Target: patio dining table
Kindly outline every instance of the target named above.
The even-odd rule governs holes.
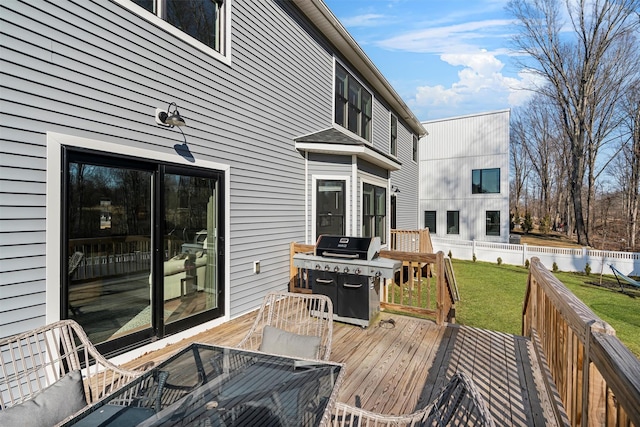
[[[330,424],[330,417],[344,373],[343,364],[315,360],[299,359],[226,347],[195,343],[186,347],[129,384],[88,407],[65,425],[84,426],[240,426],[324,426]]]

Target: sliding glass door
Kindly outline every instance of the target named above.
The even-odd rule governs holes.
[[[61,309],[64,317],[73,319],[82,325],[92,342],[105,352],[113,354],[187,328],[222,315],[223,252],[219,249],[222,233],[221,223],[222,205],[222,174],[218,172],[87,152],[67,151],[65,157],[64,219],[63,228],[65,245],[61,259],[63,266]]]

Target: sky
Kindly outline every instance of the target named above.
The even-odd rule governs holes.
[[[529,75],[518,68],[512,47],[513,21],[505,9],[508,0],[323,0],[419,119],[423,121],[511,108],[525,104],[532,92],[523,89],[531,84]]]

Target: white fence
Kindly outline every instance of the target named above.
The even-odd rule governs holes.
[[[431,236],[434,251],[442,251],[447,254],[451,251],[452,257],[457,259],[472,260],[475,253],[477,260],[496,263],[499,256],[504,264],[519,265],[524,265],[526,261],[532,257],[538,257],[547,269],[551,270],[555,261],[560,271],[577,272],[583,272],[588,262],[592,274],[613,274],[610,265],[627,275],[640,276],[640,252],[624,252],[596,250],[587,248],[562,248],[538,246],[530,246],[526,244],[513,244],[463,240],[445,239]]]

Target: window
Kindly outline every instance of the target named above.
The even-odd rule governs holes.
[[[500,236],[500,211],[486,211],[486,236]]]
[[[425,228],[428,228],[430,233],[435,235],[437,231],[436,226],[436,211],[425,211],[424,214],[424,224]]]
[[[460,233],[459,228],[459,211],[447,211],[447,234],[458,234]]]
[[[391,114],[390,131],[390,154],[397,157],[397,127],[398,121],[396,116],[392,115]]]
[[[418,156],[418,137],[415,135],[413,135],[412,152],[412,160],[415,162],[417,162]]]
[[[365,90],[363,86],[340,65],[336,63],[335,90],[335,122],[343,127],[369,141],[371,140],[372,95]]]
[[[224,25],[225,5],[223,0],[131,0],[135,3],[164,21],[219,53],[224,54]]]
[[[363,184],[362,207],[362,237],[380,237],[381,243],[386,244],[386,188],[376,186],[366,183]]]
[[[346,182],[343,180],[317,180],[316,185],[316,238],[321,235],[345,235],[346,231],[345,218],[346,196]]]
[[[63,280],[62,301],[63,318],[73,319],[82,325],[92,342],[108,354],[166,336],[223,315],[223,254],[218,247],[218,237],[223,235],[222,183],[223,174],[217,171],[184,167],[149,161],[67,149],[65,158],[64,211],[63,236],[66,254],[62,256],[64,269],[69,273]]]
[[[477,169],[472,171],[472,194],[493,193],[500,193],[500,168],[495,168],[493,169]]]

